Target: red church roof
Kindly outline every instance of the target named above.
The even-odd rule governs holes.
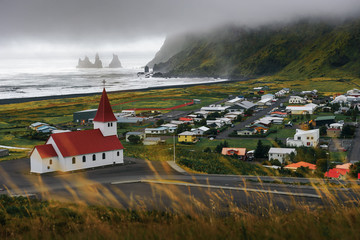
[[[46,144],[44,145],[39,145],[34,147],[36,148],[39,153],[42,159],[43,158],[48,158],[58,156],[53,147],[51,144]]]
[[[92,130],[88,130],[53,134],[52,133],[51,138],[53,139],[60,151],[64,158],[65,157],[74,156],[87,154],[110,151],[123,149],[123,146],[119,140],[116,135],[104,137],[99,129]]]
[[[105,88],[104,87],[102,95],[98,108],[96,115],[93,121],[100,122],[108,122],[117,121],[117,120],[113,113]]]

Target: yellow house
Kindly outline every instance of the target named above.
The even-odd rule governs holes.
[[[178,134],[178,142],[189,142],[193,143],[197,141],[197,137],[196,137],[195,133],[189,131],[185,131],[185,132]]]

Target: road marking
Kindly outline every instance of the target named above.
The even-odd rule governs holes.
[[[286,192],[274,190],[253,189],[253,188],[231,187],[227,186],[211,185],[204,184],[186,183],[176,182],[169,180],[165,181],[153,180],[130,180],[128,181],[124,181],[114,182],[110,183],[114,185],[116,184],[137,183],[149,183],[162,184],[175,185],[184,186],[195,187],[208,188],[219,189],[232,190],[241,191],[254,192],[272,194],[284,195],[291,196],[304,197],[313,198],[317,198],[321,199],[321,196],[317,195],[318,194],[297,193]]]

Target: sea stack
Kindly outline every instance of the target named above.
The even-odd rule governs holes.
[[[102,68],[102,62],[99,57],[98,52],[95,57],[95,63],[92,63],[87,56],[85,56],[84,60],[79,59],[78,63],[77,68]]]
[[[120,61],[118,57],[118,55],[113,54],[113,58],[110,64],[109,63],[109,68],[121,68],[122,66]]]

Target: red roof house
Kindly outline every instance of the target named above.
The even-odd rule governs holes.
[[[331,169],[327,172],[326,172],[324,176],[330,178],[344,178],[345,176],[349,171],[349,169],[342,169],[338,168],[335,168]]]
[[[94,119],[94,129],[81,131],[67,132],[52,134],[44,145],[35,146],[30,158],[31,172],[37,173],[41,173],[57,171],[70,171],[95,167],[114,164],[123,163],[123,146],[117,136],[116,118],[113,113],[105,88],[102,94],[97,113]]]

